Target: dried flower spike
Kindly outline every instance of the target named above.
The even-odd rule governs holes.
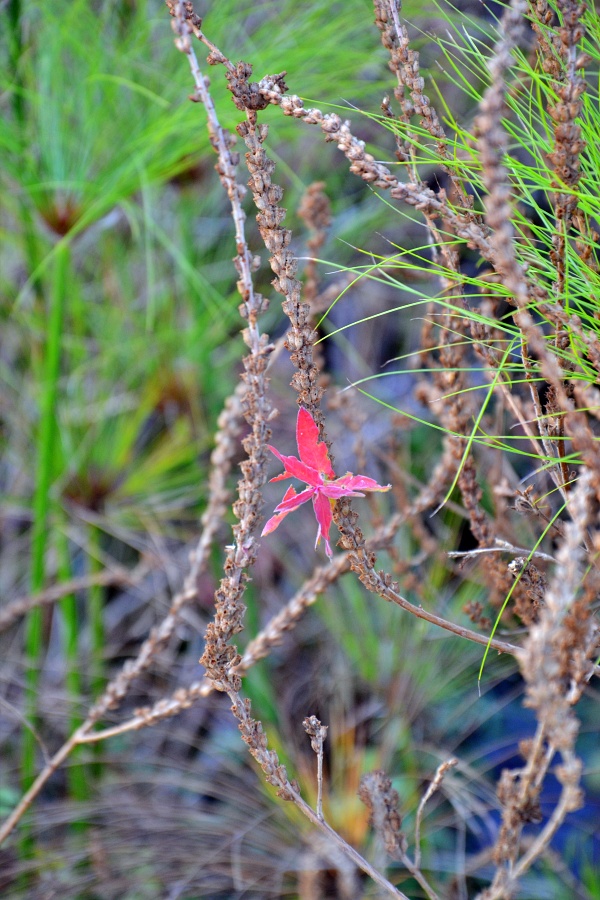
[[[319,430],[308,409],[300,408],[298,413],[296,433],[299,457],[281,455],[274,447],[269,445],[269,449],[282,462],[285,471],[270,481],[277,481],[293,477],[308,485],[307,489],[298,494],[292,486],[289,487],[271,519],[266,524],[262,532],[263,536],[275,530],[287,514],[312,498],[315,515],[319,525],[315,547],[323,537],[327,554],[331,559],[333,555],[329,538],[329,531],[333,519],[332,508],[335,501],[342,497],[364,497],[363,491],[388,491],[392,485],[382,486],[372,479],[364,476],[347,473],[343,476],[336,478],[327,454],[327,445],[319,440]]]

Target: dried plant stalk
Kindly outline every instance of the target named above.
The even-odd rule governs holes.
[[[248,457],[241,467],[244,476],[238,486],[239,499],[233,507],[240,524],[234,526],[234,543],[229,549],[225,565],[225,575],[215,596],[216,615],[207,629],[205,648],[201,661],[215,688],[228,694],[243,740],[263,771],[267,782],[275,786],[279,797],[294,802],[308,818],[329,835],[357,865],[393,896],[404,896],[377,872],[303,801],[275,752],[269,749],[261,723],[250,716],[250,703],[240,695],[241,678],[234,668],[242,660],[230,641],[242,628],[244,586],[247,580],[246,570],[256,559],[256,543],[252,533],[259,517],[260,489],[265,480],[265,454],[269,431],[267,425],[270,409],[266,394],[266,357],[271,348],[258,331],[257,318],[264,305],[252,292],[246,278],[251,281],[250,255],[238,239],[237,267],[241,276],[242,312],[249,324],[244,336],[251,353],[244,360],[246,391],[244,396],[245,416],[253,432],[243,443]],[[263,105],[259,92],[248,81],[251,68],[242,63],[228,67],[228,80],[237,105],[246,112],[246,122],[237,127],[248,147],[247,159],[255,202],[260,210],[257,218],[263,239],[273,254],[271,264],[277,276],[275,286],[285,296],[289,314],[298,316],[295,325],[309,351],[312,344],[312,330],[303,335],[305,305],[300,305],[300,285],[295,278],[296,260],[285,252],[291,235],[280,224],[284,214],[276,205],[281,198],[280,189],[269,187],[272,167],[262,148],[267,132],[266,126],[258,126],[256,113]],[[201,38],[200,24],[189,4],[168,2],[173,16],[178,48],[189,56],[199,98],[206,104],[209,97],[206,83],[201,74],[189,39],[194,30]],[[317,367],[303,354],[297,362],[298,372],[306,378],[299,386],[313,407],[317,408],[321,391],[316,384]],[[234,207],[240,200],[228,171],[232,161],[227,140],[220,139],[213,142],[218,144],[219,164],[218,169]],[[219,136],[221,129],[210,105],[206,109],[212,120],[211,129]],[[224,60],[214,47],[208,60],[213,64]]]
[[[97,586],[135,585],[148,573],[150,566],[146,560],[133,570],[124,569],[119,566],[93,574],[73,578],[48,588],[41,592],[32,596],[21,597],[6,604],[0,611],[0,632],[9,628],[17,621],[35,608],[53,604],[70,594],[87,590],[92,587]]]
[[[502,825],[495,849],[496,873],[490,887],[480,894],[481,900],[493,900],[513,895],[519,879],[546,848],[568,813],[580,808],[582,801],[580,782],[582,765],[575,752],[579,723],[572,707],[580,697],[590,675],[597,636],[589,610],[589,598],[584,594],[580,596],[585,555],[583,542],[590,520],[590,501],[594,494],[591,473],[587,472],[582,475],[570,501],[572,520],[566,527],[565,539],[559,550],[555,576],[545,596],[545,603],[518,658],[527,687],[527,705],[535,709],[538,722],[536,737],[521,748],[527,759],[523,770],[504,772],[497,790],[504,807]],[[539,796],[544,778],[557,751],[561,753],[562,763],[554,769],[562,788],[559,800],[547,823],[523,855],[519,858],[521,830],[526,823],[540,821]],[[595,595],[600,584],[600,577],[594,572]]]

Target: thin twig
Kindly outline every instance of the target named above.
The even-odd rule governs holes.
[[[458,759],[452,757],[439,765],[432,780],[420,801],[417,811],[415,822],[415,843],[414,864],[416,868],[420,869],[421,863],[421,823],[424,810],[426,804],[431,797],[439,788],[447,772],[458,764]]]
[[[493,553],[502,553],[507,552],[513,554],[525,554],[531,558],[536,557],[551,562],[556,562],[556,558],[551,555],[537,550],[532,551],[525,548],[517,547],[507,542],[497,538],[496,541],[497,547],[491,547],[477,548],[467,551],[449,551],[446,555],[450,558],[465,558],[470,559],[482,554]]]
[[[136,585],[150,571],[151,566],[146,559],[133,569],[129,570],[119,567],[104,570],[100,572],[63,581],[44,590],[34,595],[19,598],[8,603],[0,609],[0,631],[4,631],[20,618],[34,608],[53,604],[68,595],[87,590],[94,586],[123,585]]]
[[[316,716],[312,716],[304,719],[303,726],[306,732],[311,738],[311,746],[317,757],[317,792],[316,813],[318,818],[324,822],[323,811],[323,752],[324,742],[327,736],[328,726],[323,726]]]

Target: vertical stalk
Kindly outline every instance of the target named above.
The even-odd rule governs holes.
[[[44,586],[46,571],[46,551],[48,543],[48,526],[50,506],[50,487],[55,466],[56,444],[56,408],[60,367],[62,326],[66,295],[66,286],[69,267],[70,251],[67,243],[60,243],[56,249],[48,322],[47,338],[44,350],[40,405],[40,419],[37,440],[37,454],[33,508],[33,526],[31,560],[31,592],[38,593]],[[34,724],[37,717],[37,692],[43,647],[43,627],[42,610],[38,608],[32,611],[27,619],[25,633],[25,711],[27,719]],[[24,730],[21,770],[23,788],[27,789],[31,784],[35,775],[35,739],[32,731]]]
[[[22,88],[22,81],[20,69],[22,53],[21,0],[8,0],[7,11],[9,38],[9,50],[10,66],[13,73],[14,85],[12,96],[13,111],[18,122],[23,122],[25,117],[24,106],[24,98]]]
[[[81,679],[79,664],[78,637],[80,632],[75,594],[69,594],[63,598],[60,605],[64,638],[63,648],[65,664],[65,678],[66,690],[71,702],[71,712],[69,720],[69,732],[73,733],[82,723],[82,717],[76,712],[82,696]],[[86,775],[83,765],[73,763],[66,771],[70,797],[77,801],[84,801],[88,796]],[[60,534],[58,544],[58,570],[60,581],[68,581],[72,576],[68,540],[64,534]],[[81,751],[80,747],[74,749],[72,756],[74,761]],[[78,828],[82,823],[74,821],[74,827]]]
[[[21,0],[9,0],[6,14],[8,22],[9,56],[9,64],[12,77],[12,94],[11,98],[14,117],[19,129],[19,137],[23,149],[30,143],[27,134],[28,111],[25,98],[26,96],[23,69],[24,54]],[[43,303],[43,293],[40,278],[35,274],[40,258],[39,243],[31,210],[25,196],[19,191],[18,206],[22,224],[25,255],[31,280],[31,285],[38,303]],[[23,151],[22,159],[27,167],[28,154]]]
[[[91,585],[88,590],[88,617],[90,630],[91,652],[90,681],[91,693],[94,698],[98,697],[103,692],[105,681],[103,657],[104,659],[104,623],[103,618],[105,590],[101,585]],[[97,527],[91,524],[89,534],[89,540],[90,554],[88,558],[89,571],[92,575],[103,570],[103,566],[100,560],[101,539],[102,531]]]
[[[105,633],[103,616],[104,612],[105,590],[101,585],[90,585],[87,594],[87,611],[90,634],[90,656],[89,675],[90,693],[93,698],[98,698],[102,693],[106,682],[104,668]],[[91,525],[89,531],[89,550],[88,561],[89,571],[92,575],[104,569],[100,560],[101,541],[102,533],[98,527]],[[91,772],[96,781],[101,776],[101,764],[99,760],[102,749],[100,743],[93,743],[92,752],[95,759],[91,767]]]

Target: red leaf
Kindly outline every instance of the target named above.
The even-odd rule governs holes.
[[[388,491],[392,485],[381,486],[374,479],[349,473],[337,478],[328,457],[326,444],[319,440],[319,430],[310,413],[304,408],[299,408],[296,430],[299,457],[282,455],[275,447],[268,445],[269,449],[280,461],[284,467],[284,472],[270,480],[277,481],[293,477],[309,486],[298,495],[292,486],[288,488],[282,500],[275,509],[275,513],[267,522],[262,532],[263,536],[275,530],[287,514],[312,498],[314,511],[318,524],[316,544],[323,538],[327,555],[333,557],[329,535],[333,517],[332,511],[333,501],[345,496],[352,497],[364,497],[363,491]]]
[[[333,555],[330,543],[329,536],[330,527],[333,520],[331,500],[318,491],[313,497],[313,506],[315,514],[319,527],[315,544],[316,548],[322,536],[324,540],[326,553],[331,559]]]
[[[319,430],[310,413],[305,408],[301,407],[298,413],[296,432],[299,455],[303,463],[329,478],[335,478],[335,474],[328,457],[326,444],[319,441]]]

